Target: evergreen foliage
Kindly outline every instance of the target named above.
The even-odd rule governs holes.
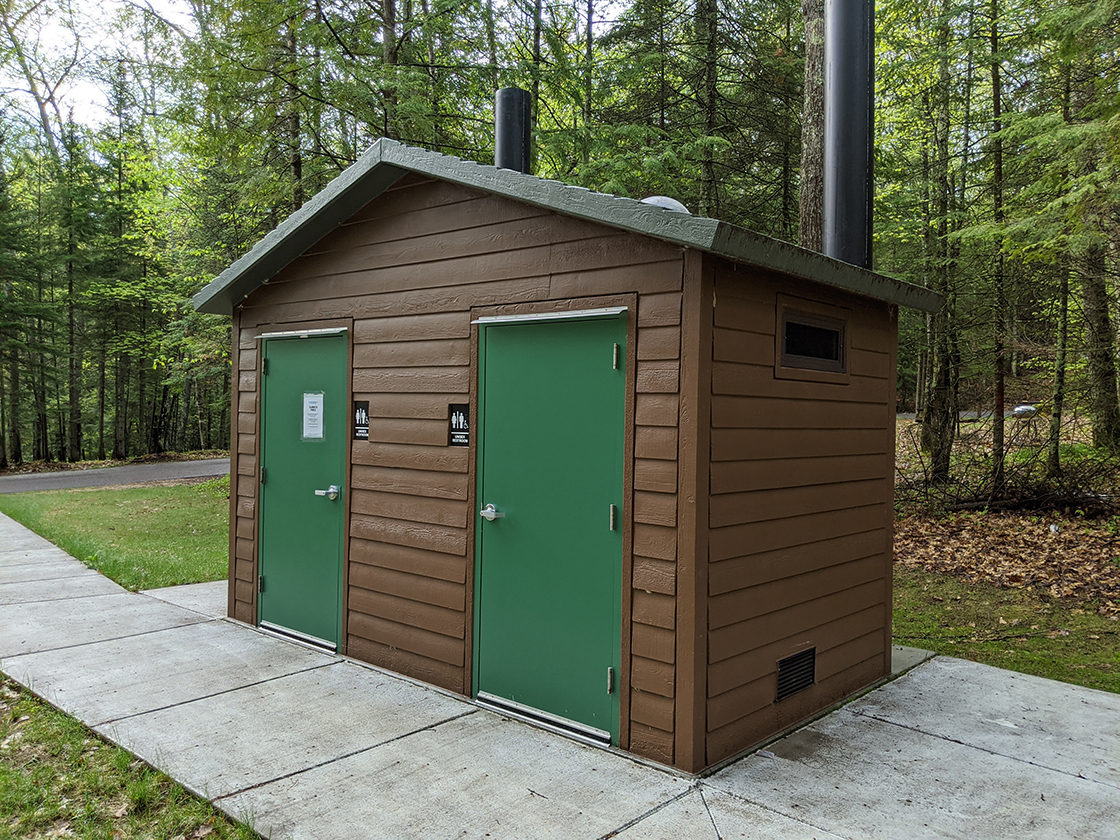
[[[384,135],[481,162],[492,160],[492,92],[515,84],[532,91],[536,174],[631,197],[670,194],[694,210],[792,241],[798,235],[799,207],[815,206],[798,186],[819,184],[815,173],[802,173],[801,125],[817,141],[820,113],[803,113],[806,52],[803,12],[817,6],[797,0],[575,0],[569,2],[465,0],[190,1],[186,22],[161,18],[152,6],[125,4],[95,13],[67,0],[12,0],[0,12],[0,279],[0,464],[228,446],[230,381],[228,321],[193,313],[188,298]],[[920,412],[934,478],[947,477],[959,411],[1038,402],[1054,414],[1051,470],[1058,474],[1062,418],[1083,411],[1101,448],[1120,449],[1114,299],[1120,224],[1120,0],[878,0],[876,268],[945,293],[947,306],[934,318],[902,312],[898,377],[900,405]],[[102,91],[106,114],[84,123],[72,115],[75,80]],[[998,487],[1004,458],[1002,424],[996,424],[991,474]]]

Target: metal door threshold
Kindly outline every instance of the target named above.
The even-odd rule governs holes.
[[[611,737],[609,732],[592,727],[503,698],[479,691],[476,697],[477,703],[484,708],[531,724],[555,733],[569,737],[586,744],[598,747],[611,747]]]
[[[319,650],[333,653],[337,653],[337,645],[332,642],[307,634],[262,621],[257,628],[264,633]]]

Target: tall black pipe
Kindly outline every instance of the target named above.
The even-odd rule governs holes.
[[[822,249],[827,256],[867,268],[872,266],[874,65],[874,0],[825,0],[825,82],[824,183]]]
[[[530,170],[531,116],[530,92],[514,87],[508,87],[497,90],[495,96],[495,166],[526,173]]]

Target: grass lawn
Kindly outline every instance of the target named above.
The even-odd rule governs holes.
[[[228,478],[197,484],[66,490],[0,495],[0,510],[126,588],[137,590],[224,579],[228,572],[228,529],[229,525]]]
[[[92,840],[147,838],[151,840],[198,840],[203,837],[248,839],[258,837],[252,830],[227,818],[213,807],[125,751],[102,740],[77,721],[57,711],[0,674],[0,839],[21,838],[76,837]]]
[[[1024,588],[1007,588],[980,582],[968,582],[951,575],[895,565],[894,642],[1013,670],[1098,689],[1120,692],[1120,625],[1114,617],[1099,614],[1093,603],[1070,603]]]

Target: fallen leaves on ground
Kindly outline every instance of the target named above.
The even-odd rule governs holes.
[[[1036,513],[981,512],[941,516],[911,515],[896,521],[895,561],[908,567],[948,574],[973,582],[984,581],[1007,587],[1030,589],[1068,602],[1091,603],[1101,615],[1120,616],[1120,532],[1114,519],[1088,520]]]

